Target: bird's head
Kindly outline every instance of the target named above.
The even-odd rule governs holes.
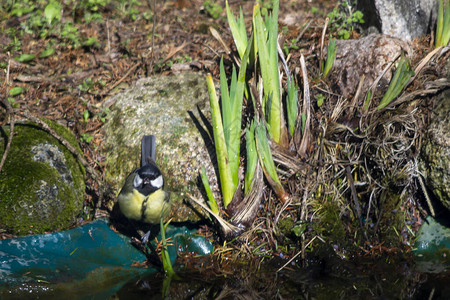
[[[149,195],[157,190],[162,188],[164,183],[163,178],[161,172],[157,166],[152,164],[147,164],[137,170],[136,174],[133,181],[133,185],[139,192],[145,196]]]

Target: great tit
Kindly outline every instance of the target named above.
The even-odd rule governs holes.
[[[166,218],[170,212],[170,204],[168,194],[163,190],[164,182],[162,174],[160,170],[154,162],[155,144],[155,140],[154,136],[144,136],[142,142],[141,167],[133,171],[126,179],[125,183],[118,196],[118,201],[120,209],[124,216],[130,219],[152,224],[158,224],[161,218]]]

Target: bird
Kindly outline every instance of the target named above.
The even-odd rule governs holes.
[[[122,188],[118,196],[118,201],[120,210],[125,217],[129,219],[150,224],[159,224],[161,218],[166,219],[170,212],[170,200],[167,192],[163,191],[164,183],[163,175],[155,162],[155,137],[152,135],[145,135],[142,140],[141,147],[141,166],[133,171],[128,175]]]

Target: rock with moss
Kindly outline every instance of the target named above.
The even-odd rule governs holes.
[[[435,98],[431,119],[431,123],[429,124],[427,137],[423,142],[420,158],[419,167],[422,174],[425,178],[427,186],[431,189],[433,193],[444,206],[450,210],[450,138],[449,134],[450,130],[450,91],[448,89]]]
[[[66,229],[73,225],[82,212],[85,192],[85,172],[83,167],[70,152],[61,143],[48,133],[33,124],[26,125],[16,125],[14,129],[14,135],[8,156],[0,176],[0,224],[2,230],[17,235],[35,234]],[[63,136],[81,153],[75,137],[64,127],[49,121],[45,121],[56,131]],[[0,157],[3,156],[10,131],[9,126],[4,126],[0,129],[1,138]]]
[[[197,73],[183,73],[175,76],[155,76],[139,80],[133,88],[125,91],[111,99],[110,113],[104,126],[104,139],[102,150],[105,157],[106,180],[119,192],[127,175],[134,169],[139,166],[140,158],[140,145],[142,136],[151,134],[156,136],[156,160],[165,178],[165,190],[169,192],[174,209],[171,215],[175,221],[199,220],[198,210],[193,210],[183,202],[188,193],[201,197],[198,186],[200,167],[204,165],[213,186],[218,187],[208,150],[214,149],[210,142],[211,133],[207,129],[210,123],[204,115],[209,115],[209,100],[206,85],[205,76]]]

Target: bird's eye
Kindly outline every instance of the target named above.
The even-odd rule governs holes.
[[[157,188],[161,188],[163,185],[163,179],[161,175],[159,176],[155,179],[150,182],[153,187]]]
[[[134,179],[133,184],[133,185],[135,188],[139,187],[142,183],[143,181],[141,177],[137,174],[136,175]]]

